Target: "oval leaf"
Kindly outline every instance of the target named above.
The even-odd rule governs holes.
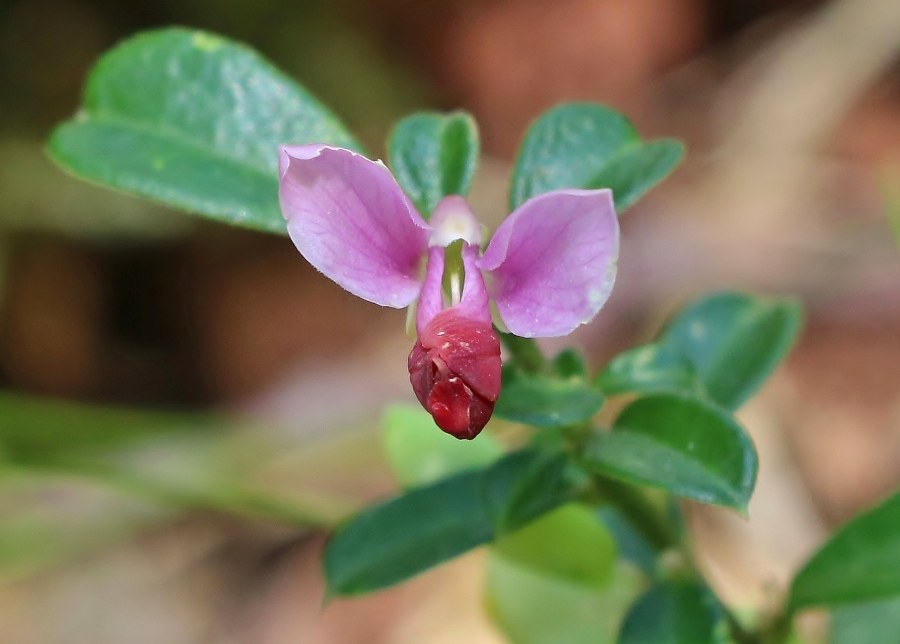
[[[800,329],[802,316],[799,304],[793,299],[754,297],[738,293],[728,292],[711,295],[693,304],[676,316],[665,329],[658,343],[682,353],[691,363],[709,395],[719,404],[730,409],[736,409],[757,390],[788,353]]]
[[[473,118],[465,112],[455,112],[444,114],[431,112],[414,114],[401,120],[395,126],[388,141],[388,157],[390,166],[396,179],[424,217],[428,217],[442,198],[449,195],[467,196],[476,167],[479,153],[479,140],[477,126]]]
[[[534,196],[557,189],[575,188],[590,189],[612,187],[617,209],[621,212],[669,174],[683,157],[683,146],[677,141],[665,139],[646,143],[642,141],[629,121],[616,111],[600,105],[585,103],[572,103],[559,106],[545,113],[532,124],[525,136],[515,163],[510,194],[510,210],[515,208]]]
[[[683,392],[702,393],[702,386],[697,378],[690,360],[674,346],[663,344],[649,344],[631,349],[619,354],[611,360],[607,367],[597,378],[595,384],[607,395],[612,395],[629,392]]]
[[[49,153],[61,166],[83,179],[153,199],[230,224],[272,232],[285,232],[277,194],[278,145],[287,144],[322,143],[351,148],[359,147],[343,125],[314,97],[249,48],[210,33],[177,28],[143,33],[122,43],[102,57],[89,76],[82,108],[74,118],[58,127],[50,138]]]
[[[576,583],[557,576],[548,574],[493,553],[488,562],[486,588],[488,612],[497,625],[517,644],[541,644],[554,643],[577,644],[612,644],[627,609],[641,591],[645,583],[642,574],[626,562],[617,562],[611,580],[603,587]]]
[[[627,407],[617,419],[611,432],[595,437],[584,454],[586,465],[594,472],[630,483],[643,484],[661,488],[684,498],[746,510],[756,480],[757,458],[752,442],[737,422],[725,411],[688,396],[677,394],[654,394],[637,400]]]
[[[437,429],[432,418],[423,408],[406,405],[393,405],[386,410],[384,418],[384,445],[385,453],[392,471],[400,484],[407,488],[426,484],[467,469],[486,466],[503,456],[503,448],[486,433],[482,433],[476,441],[461,441]]]
[[[601,408],[604,399],[602,393],[580,378],[558,379],[537,374],[533,374],[506,368],[503,373],[503,388],[494,411],[495,416],[536,427],[545,428],[561,427],[580,423],[589,419]]]
[[[565,459],[561,454],[534,450],[524,450],[509,455],[488,468],[464,472],[426,487],[418,488],[382,504],[366,509],[338,530],[325,549],[324,565],[329,593],[342,595],[360,594],[392,585],[521,526],[570,499],[575,491],[566,474]]]
[[[793,608],[812,606],[828,606],[895,597],[900,597],[900,494],[895,494],[880,505],[854,518],[837,531],[798,573],[792,584],[790,603]]]
[[[570,503],[548,513],[520,529],[501,537],[495,544],[494,549],[500,556],[547,575],[586,585],[601,587],[609,582],[615,560],[615,544],[609,531],[599,520],[595,512],[586,506],[578,503]]]
[[[727,626],[722,605],[709,589],[699,584],[673,581],[660,584],[647,592],[628,613],[617,640],[619,644],[709,644],[729,641],[726,636]]]

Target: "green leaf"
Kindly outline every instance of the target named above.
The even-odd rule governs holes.
[[[590,419],[601,407],[604,399],[602,393],[583,380],[576,378],[562,380],[539,374],[532,374],[513,369],[505,368],[503,374],[503,387],[494,411],[494,416],[540,428],[561,427],[580,423]]]
[[[659,139],[648,142],[641,142],[624,148],[608,162],[593,180],[593,187],[607,187],[612,189],[617,210],[621,213],[635,203],[658,183],[665,179],[681,161],[685,151],[682,143],[672,139]]]
[[[757,469],[757,458],[752,442],[740,426],[727,412],[689,396],[663,393],[650,395],[636,400],[621,413],[610,432],[595,436],[584,453],[585,465],[596,473],[634,484],[642,484],[661,488],[679,496],[707,503],[722,505],[745,511],[754,487]]]
[[[627,616],[618,637],[618,644],[699,644],[727,642],[727,625],[721,604],[708,588],[696,583],[672,581],[660,584],[651,589],[636,603]]]
[[[576,490],[567,475],[565,457],[560,453],[531,449],[513,453],[484,469],[466,471],[426,487],[422,487],[363,511],[338,530],[326,548],[323,564],[330,594],[350,595],[368,592],[392,585],[526,524],[570,499]]]
[[[439,430],[430,415],[421,408],[405,405],[392,405],[386,411],[384,417],[384,448],[391,469],[400,484],[407,488],[427,484],[463,470],[486,466],[503,456],[503,448],[488,433],[483,433],[474,441],[461,441]]]
[[[668,138],[644,143],[630,122],[616,111],[600,105],[585,103],[572,103],[559,106],[545,113],[532,124],[523,141],[514,167],[510,195],[510,210],[537,195],[557,189],[576,188],[591,189],[612,187],[617,209],[622,212],[671,172],[683,157],[683,144]]]
[[[834,610],[832,615],[829,640],[829,644],[884,644],[886,633],[900,633],[900,599],[891,599],[864,603],[845,605]]]
[[[895,494],[876,507],[852,519],[837,531],[797,574],[791,588],[790,604],[794,609],[812,606],[830,606],[888,598],[900,598],[900,494]]]
[[[358,144],[331,113],[306,91],[249,48],[213,34],[179,27],[143,33],[122,43],[103,56],[89,75],[80,112],[52,132],[48,151],[61,166],[76,175],[105,186],[157,200],[226,223],[272,232],[286,232],[278,204],[278,145],[287,144],[323,143],[356,149]]]
[[[479,140],[477,126],[473,118],[465,112],[438,113],[429,112],[414,114],[403,119],[396,124],[389,138],[388,147],[388,160],[396,179],[424,217],[428,217],[442,198],[449,195],[467,196],[474,175],[479,153]]]
[[[610,533],[599,520],[595,512],[583,504],[569,503],[548,513],[516,531],[503,536],[494,544],[495,551],[501,556],[536,571],[576,583],[604,587],[610,580],[615,560],[615,544]]]
[[[564,378],[585,379],[588,373],[588,368],[583,356],[577,350],[569,348],[562,351],[553,359],[553,367],[557,374]]]
[[[545,573],[497,554],[491,554],[487,568],[486,590],[488,611],[494,621],[515,644],[542,644],[553,643],[578,644],[612,644],[627,609],[642,590],[645,583],[642,574],[626,562],[616,562],[611,579],[602,587],[577,583],[565,578]]]
[[[613,395],[629,392],[685,392],[702,393],[702,386],[696,376],[691,361],[673,344],[649,344],[634,348],[619,354],[611,360],[607,367],[596,379],[595,384],[607,395]]]
[[[788,353],[800,329],[802,314],[799,304],[793,299],[755,297],[727,291],[707,297],[689,306],[675,317],[664,331],[658,343],[675,349],[687,357],[711,398],[726,408],[736,409],[757,390]]]

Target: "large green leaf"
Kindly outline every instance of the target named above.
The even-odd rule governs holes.
[[[273,232],[285,232],[277,196],[278,145],[318,143],[354,148],[358,145],[341,124],[322,104],[251,49],[213,34],[178,27],[139,34],[105,54],[90,73],[80,112],[53,132],[49,146],[50,154],[59,164],[81,178],[150,198],[227,223]]]
[[[398,481],[405,487],[419,486],[436,481],[447,476],[470,468],[483,467],[499,459],[503,454],[503,448],[486,432],[481,434],[476,441],[461,441],[439,430],[435,425],[433,418],[420,407],[405,405],[391,405],[384,414],[384,449],[391,469]]]
[[[647,142],[642,141],[631,123],[619,113],[607,107],[586,103],[572,103],[559,106],[545,113],[531,125],[522,143],[514,168],[510,193],[510,209],[537,195],[557,189],[577,188],[590,189],[612,187],[617,209],[621,212],[634,203],[646,192],[670,173],[683,157],[683,145],[675,140],[663,139]]]
[[[856,517],[840,528],[797,574],[791,587],[790,604],[794,609],[812,606],[831,606],[889,598],[900,598],[900,494],[895,494],[880,505]]]
[[[560,427],[581,423],[591,418],[601,407],[604,399],[602,393],[583,379],[577,376],[564,379],[529,373],[517,369],[505,368],[503,372],[503,388],[493,413],[498,417],[542,428]]]
[[[547,573],[494,553],[488,561],[486,587],[488,613],[514,644],[612,644],[628,607],[641,592],[645,584],[644,576],[627,562],[619,561],[615,565],[611,579],[603,586],[578,583],[573,580]]]
[[[566,459],[562,454],[533,450],[525,450],[511,454],[485,469],[470,470],[425,487],[418,488],[384,503],[364,510],[336,532],[325,550],[324,564],[329,593],[342,595],[359,594],[379,589],[396,583],[522,526],[570,499],[576,490],[566,473]]]
[[[788,353],[800,329],[802,316],[799,304],[794,299],[757,297],[731,292],[724,292],[707,297],[686,308],[672,320],[658,340],[658,344],[673,348],[687,357],[711,398],[726,408],[735,409],[754,393]]]
[[[673,581],[662,583],[649,590],[634,606],[627,616],[618,637],[618,644],[708,644],[728,642],[724,611],[718,600],[708,588],[697,583]]]
[[[634,484],[643,484],[661,488],[681,497],[746,510],[756,479],[757,457],[751,441],[739,424],[725,411],[690,396],[678,394],[654,394],[636,400],[621,413],[610,432],[597,435],[587,447],[584,456],[586,466],[596,473]]]
[[[388,141],[388,159],[396,179],[424,217],[428,217],[442,198],[449,195],[467,196],[474,175],[479,153],[479,142],[477,126],[474,120],[469,114],[462,112],[441,113],[429,112],[414,114],[401,120],[395,126]]]

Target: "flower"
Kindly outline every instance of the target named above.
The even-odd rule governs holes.
[[[408,358],[411,385],[417,397],[441,429],[459,438],[473,439],[489,420],[500,391],[500,345],[491,323],[490,298],[495,304],[503,325],[513,334],[526,337],[562,336],[592,319],[607,300],[615,279],[619,232],[611,190],[557,190],[534,197],[515,209],[499,227],[481,254],[481,227],[463,196],[446,196],[436,207],[429,222],[423,219],[385,165],[345,149],[320,144],[280,148],[280,204],[292,240],[300,252],[314,267],[352,294],[382,306],[401,308],[416,304],[417,340]]]

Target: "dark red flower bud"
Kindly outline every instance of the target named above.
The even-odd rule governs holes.
[[[450,308],[436,315],[428,324],[420,335],[409,356],[408,363],[411,384],[420,402],[442,430],[460,439],[471,439],[478,435],[489,420],[500,392],[501,378],[500,343],[490,324],[465,317],[456,309]]]

